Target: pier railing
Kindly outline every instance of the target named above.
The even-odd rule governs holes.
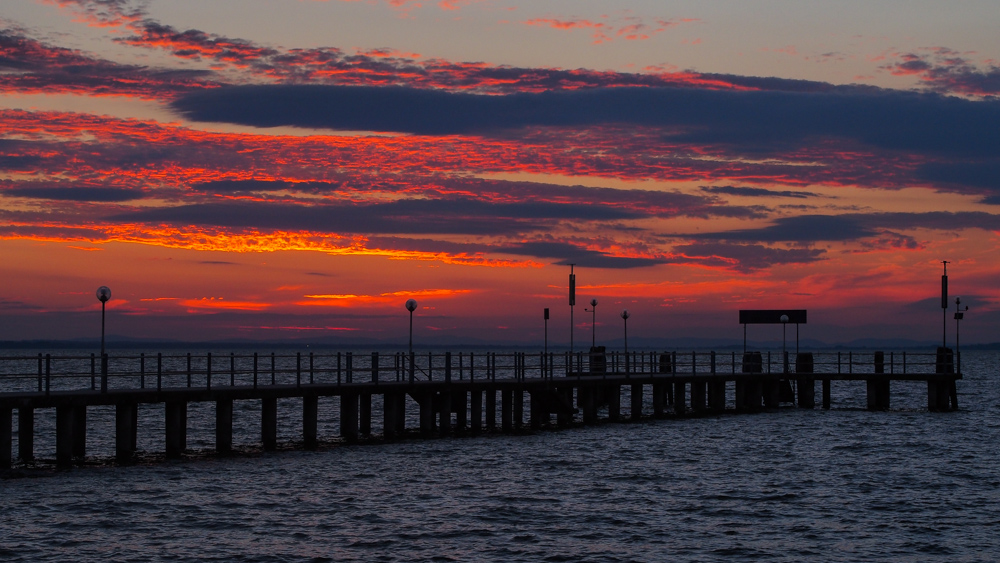
[[[45,393],[86,390],[156,389],[272,386],[279,385],[341,385],[357,383],[373,383],[435,381],[481,381],[646,375],[674,376],[751,373],[778,374],[787,373],[791,379],[806,373],[818,376],[877,374],[900,376],[941,373],[940,359],[935,353],[893,352],[812,352],[809,364],[801,366],[794,354],[765,351],[745,357],[742,352],[629,351],[602,354],[576,353],[479,352],[367,353],[168,354],[62,355],[0,356],[0,393]]]

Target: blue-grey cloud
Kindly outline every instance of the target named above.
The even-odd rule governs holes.
[[[804,199],[812,197],[820,197],[815,192],[783,190],[771,190],[763,188],[731,186],[702,186],[701,190],[708,193],[728,195],[744,197],[772,197],[795,198]]]
[[[279,126],[402,132],[421,134],[487,134],[524,127],[542,126],[581,127],[617,124],[662,127],[673,141],[738,145],[750,151],[794,147],[813,139],[847,139],[884,149],[940,154],[995,155],[1000,148],[1000,102],[966,100],[938,95],[884,90],[860,90],[826,92],[720,91],[685,88],[616,88],[500,95],[481,95],[399,87],[363,87],[306,85],[263,85],[225,87],[186,94],[171,103],[174,110],[191,120],[225,122],[266,127]]]
[[[808,215],[780,218],[769,225],[759,228],[697,234],[693,236],[683,235],[679,238],[693,238],[705,240],[717,240],[759,242],[786,242],[805,243],[850,241],[878,236],[890,235],[897,239],[910,239],[886,230],[926,229],[952,231],[973,228],[992,230],[1000,230],[1000,216],[982,212],[940,212],[908,213],[889,213],[826,215]],[[912,246],[916,243],[906,240],[903,246]]]
[[[620,269],[626,269],[651,266],[668,262],[668,259],[629,257],[620,257],[586,249],[568,243],[539,241],[541,242],[527,242],[494,249],[497,252],[508,254],[529,256],[556,260],[554,264],[563,265],[574,264],[582,267]]]
[[[123,188],[99,187],[15,187],[0,191],[4,195],[8,196],[67,201],[90,202],[121,202],[139,199],[145,197],[142,191]]]

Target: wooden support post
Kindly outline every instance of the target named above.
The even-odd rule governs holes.
[[[419,403],[420,411],[419,417],[420,419],[420,431],[422,435],[426,437],[432,435],[435,429],[434,414],[434,394],[431,392],[425,392],[413,398]]]
[[[345,393],[340,396],[341,402],[340,414],[341,432],[341,436],[347,441],[352,443],[357,441],[359,437],[359,396],[355,393]]]
[[[807,377],[801,377],[797,378],[798,404],[800,408],[815,408],[815,380],[812,376],[814,371],[814,359],[812,353],[798,353],[796,357],[795,370],[797,374],[807,374]]]
[[[524,393],[522,389],[518,388],[518,389],[513,390],[513,422],[514,428],[519,430],[523,427],[524,419]]]
[[[708,400],[708,408],[715,412],[721,412],[725,411],[726,405],[726,382],[723,380],[713,380],[707,384]]]
[[[2,407],[0,410],[0,469],[6,469],[11,467],[12,459],[13,435],[13,409],[10,407]]]
[[[574,404],[573,397],[573,387],[567,386],[558,389],[557,391],[560,396],[561,407],[558,411],[557,416],[557,423],[561,426],[567,426],[572,424],[573,420],[572,405]]]
[[[778,408],[780,404],[780,384],[778,379],[769,377],[765,380],[761,380],[761,390],[762,392],[764,405],[768,408]]]
[[[587,386],[578,388],[578,402],[582,402],[583,418],[585,424],[595,424],[598,420],[597,392],[595,386]]]
[[[305,448],[311,450],[318,448],[318,404],[319,396],[303,396],[303,443]]]
[[[748,382],[742,378],[735,381],[735,404],[737,412],[742,412],[748,410]]]
[[[831,379],[823,379],[822,382],[823,406],[823,409],[827,409],[827,410],[831,408]]]
[[[232,451],[233,437],[233,399],[223,398],[216,401],[216,452],[222,454],[228,453]]]
[[[119,464],[128,464],[132,459],[135,452],[134,446],[137,429],[134,425],[135,421],[134,413],[137,409],[138,405],[134,403],[120,403],[116,405],[116,459]]]
[[[360,421],[360,425],[359,430],[361,435],[366,436],[370,436],[372,431],[372,394],[368,393],[362,393],[359,395],[360,403],[359,413]]]
[[[686,404],[686,383],[678,381],[674,383],[674,409],[676,414],[681,415],[685,414]]]
[[[529,425],[532,430],[536,430],[541,429],[543,422],[543,415],[546,419],[548,413],[543,414],[544,409],[542,405],[543,401],[542,394],[544,390],[538,390],[534,392],[528,391],[529,409]]]
[[[397,402],[400,398],[398,394],[394,393],[383,393],[383,437],[388,440],[396,437],[398,423],[397,418],[399,414],[399,410]]]
[[[406,431],[406,393],[397,393],[396,406],[397,410],[395,431],[396,435],[403,435]]]
[[[30,407],[18,407],[18,457],[21,462],[30,462],[34,460],[33,448],[34,438],[34,409]]]
[[[455,414],[455,429],[458,431],[463,431],[467,429],[468,425],[468,393],[465,391],[459,391],[451,390],[451,409]]]
[[[166,458],[179,458],[186,449],[187,425],[187,403],[183,401],[178,401],[174,402],[166,402],[165,408]]]
[[[471,393],[470,409],[471,421],[471,431],[474,433],[478,433],[482,431],[483,405],[483,390],[474,387]]]
[[[77,405],[72,408],[73,425],[72,442],[73,440],[72,452],[73,458],[85,458],[86,454],[87,420],[87,407],[84,405]]]
[[[652,386],[653,400],[653,416],[659,418],[664,416],[666,388],[670,384],[658,383],[654,383]]]
[[[643,391],[643,385],[634,383],[630,387],[631,402],[630,407],[631,415],[631,419],[635,421],[642,419]]]
[[[504,432],[511,432],[513,429],[513,390],[505,388],[501,392],[501,430]]]
[[[495,431],[496,427],[496,408],[497,396],[496,389],[492,387],[488,387],[485,391],[485,411],[486,427],[487,431]]]
[[[693,412],[700,412],[706,410],[707,388],[707,383],[702,381],[693,381],[691,384],[691,406]]]
[[[606,386],[604,392],[608,402],[608,417],[610,421],[615,422],[619,421],[621,418],[621,386],[617,384]]]
[[[261,436],[262,446],[265,451],[274,451],[277,447],[277,399],[274,397],[266,397],[261,399]]]
[[[451,399],[451,394],[450,390],[445,390],[438,395],[439,421],[439,431],[442,436],[447,436],[451,434],[451,412],[452,408]]]
[[[56,462],[58,467],[63,468],[72,466],[73,448],[74,444],[73,440],[74,422],[74,407],[70,406],[58,406],[56,410]]]

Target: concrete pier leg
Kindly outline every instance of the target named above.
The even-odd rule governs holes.
[[[439,431],[442,436],[447,436],[451,434],[451,411],[452,407],[451,400],[451,395],[450,391],[443,391],[438,395],[439,405]]]
[[[316,449],[318,446],[318,396],[303,396],[303,441],[305,449]]]
[[[501,391],[501,430],[504,432],[511,432],[513,429],[513,391],[509,389],[505,389]]]
[[[464,431],[468,426],[468,393],[464,391],[458,392],[452,390],[452,401],[451,406],[456,418],[455,426],[457,431]]]
[[[696,381],[691,383],[691,409],[695,412],[701,412],[706,410],[707,386],[706,382]]]
[[[515,389],[513,392],[513,397],[512,401],[513,407],[513,424],[515,429],[521,429],[524,424],[524,392],[520,389]]]
[[[763,380],[757,379],[748,383],[748,397],[749,401],[748,406],[752,411],[759,411],[761,408],[763,400]]]
[[[889,379],[879,383],[879,399],[878,408],[881,410],[890,410],[890,400],[891,392]]]
[[[592,386],[582,387],[578,390],[578,401],[582,401],[583,418],[585,424],[593,424],[598,421],[597,408],[596,388]]]
[[[277,399],[273,397],[263,398],[261,402],[261,436],[262,446],[265,451],[272,451],[276,449],[277,445]]]
[[[358,394],[350,393],[341,394],[340,423],[341,421],[341,436],[349,442],[356,442],[359,437],[359,398]]]
[[[948,384],[949,389],[949,393],[951,400],[951,409],[956,410],[958,409],[957,384],[955,380],[951,380]]]
[[[725,410],[726,404],[726,385],[725,381],[713,381],[708,384],[708,408],[715,412],[721,412]]]
[[[872,411],[879,410],[879,382],[869,379],[866,382],[867,410]]]
[[[822,382],[823,405],[823,409],[827,409],[827,410],[831,408],[831,380],[825,378]]]
[[[232,452],[233,430],[233,399],[220,399],[216,401],[216,452],[222,454]]]
[[[560,395],[563,406],[571,408],[574,403],[573,400],[573,387],[566,387],[560,389],[557,391]],[[560,408],[557,414],[557,423],[561,426],[567,426],[573,423],[573,414],[566,408]]]
[[[135,452],[133,447],[134,439],[137,429],[134,425],[134,420],[133,413],[137,408],[137,404],[133,403],[120,403],[116,405],[116,459],[118,463],[125,464],[130,462]]]
[[[86,454],[87,420],[87,407],[84,405],[79,405],[72,408],[73,424],[73,430],[72,439],[73,443],[72,450],[72,454],[74,458],[84,458]]]
[[[747,410],[748,406],[748,402],[747,393],[748,385],[745,380],[737,380],[735,383],[735,404],[737,412],[742,412]]]
[[[496,428],[496,390],[492,388],[488,388],[485,392],[485,409],[486,429],[493,432]]]
[[[187,403],[182,401],[176,402],[166,402],[165,409],[166,458],[179,458],[186,449],[187,421]]]
[[[34,409],[29,407],[18,407],[18,458],[23,462],[30,462],[34,460],[33,448],[34,436]]]
[[[528,392],[529,408],[529,425],[532,430],[537,430],[542,428],[543,416],[542,411],[544,410],[541,405],[542,401],[541,395],[542,391],[530,392]]]
[[[12,421],[13,415],[13,409],[8,407],[0,408],[0,469],[5,469],[10,468],[12,462],[13,432],[13,425]]]
[[[396,434],[397,436],[405,434],[406,430],[406,393],[398,393],[396,397],[397,414],[396,419]]]
[[[471,416],[471,431],[474,433],[478,433],[482,431],[483,426],[482,422],[483,412],[483,391],[480,389],[474,389],[471,393],[471,400],[470,404]]]
[[[686,384],[683,382],[674,382],[674,409],[676,414],[681,415],[685,414],[686,404]]]
[[[643,392],[643,386],[640,384],[632,384],[630,390],[630,403],[631,419],[635,421],[642,419]]]
[[[400,399],[399,395],[394,393],[385,393],[383,396],[383,435],[385,439],[391,439],[396,437],[398,423],[397,418],[399,413],[398,402]]]
[[[801,378],[797,380],[798,398],[798,406],[801,408],[815,408],[815,380],[811,378]]]
[[[767,379],[766,381],[762,381],[761,384],[762,397],[764,404],[767,408],[778,408],[780,403],[780,385],[778,379]]]
[[[58,467],[64,468],[72,466],[73,448],[74,444],[73,440],[74,426],[75,420],[74,407],[70,406],[57,406],[56,427],[56,462]]]
[[[608,416],[609,420],[615,422],[621,420],[621,386],[616,384],[614,385],[610,385],[605,388],[605,395],[608,401]]]
[[[370,436],[372,429],[372,395],[369,393],[363,393],[359,395],[360,404],[359,407],[359,431],[361,435]]]
[[[665,389],[666,385],[661,383],[654,383],[652,387],[653,397],[653,415],[657,418],[664,416],[665,408]]]

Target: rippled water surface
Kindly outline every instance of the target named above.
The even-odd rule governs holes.
[[[316,452],[248,453],[230,458],[205,457],[127,467],[96,465],[65,471],[21,471],[0,480],[0,560],[7,561],[975,561],[1000,560],[1000,400],[997,353],[962,354],[966,378],[959,382],[960,412],[927,413],[925,385],[894,383],[892,412],[864,412],[864,384],[835,384],[834,410],[783,410],[768,413],[602,425],[522,435],[404,441],[392,444],[330,445]],[[202,440],[192,427],[189,447],[211,447],[210,428]],[[93,414],[91,428],[100,427],[100,413]],[[92,429],[88,441],[102,442]],[[46,447],[40,434],[35,448]]]

